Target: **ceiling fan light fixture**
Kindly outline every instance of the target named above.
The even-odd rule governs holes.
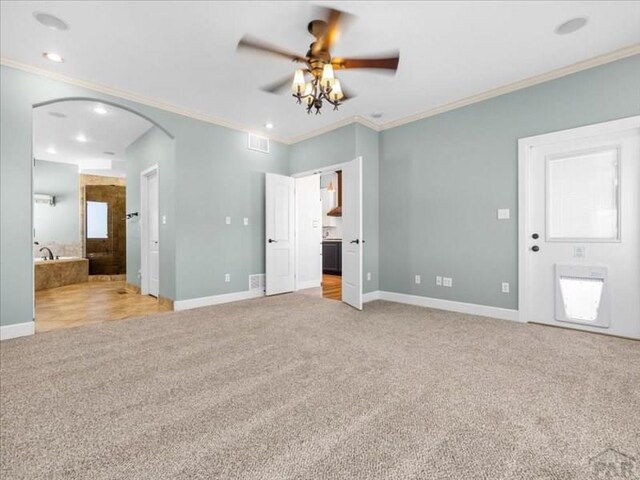
[[[329,90],[333,85],[336,80],[334,74],[332,64],[328,63],[324,65],[321,80],[322,85],[325,90]]]
[[[292,94],[298,94],[304,91],[306,86],[304,76],[304,71],[298,68],[295,72],[293,82],[291,88]]]
[[[344,58],[332,57],[331,50],[338,37],[342,20],[352,16],[333,8],[323,7],[324,18],[311,21],[308,26],[308,31],[315,39],[306,54],[302,55],[253,38],[246,35],[241,38],[237,46],[238,50],[249,49],[285,58],[295,63],[305,65],[300,69],[296,69],[292,83],[289,76],[262,88],[265,92],[274,93],[284,90],[290,85],[291,94],[299,105],[303,105],[307,113],[321,114],[323,108],[330,104],[336,112],[343,102],[354,97],[351,92],[342,90],[342,86],[336,78],[334,70],[353,69],[376,69],[397,72],[400,52],[388,57]],[[305,76],[310,77],[310,81],[306,83]]]
[[[330,92],[329,96],[332,101],[336,102],[340,100],[344,97],[344,93],[342,91],[340,81],[337,79],[335,79]]]

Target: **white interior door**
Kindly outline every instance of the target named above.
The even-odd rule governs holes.
[[[159,198],[158,172],[155,170],[147,176],[148,209],[147,207],[148,237],[148,272],[149,280],[148,287],[149,289],[148,294],[158,297],[159,293]]]
[[[362,158],[358,158],[348,163],[342,170],[342,225],[343,231],[342,254],[342,301],[360,310],[362,309],[363,283],[362,273],[363,257],[363,250],[362,195]]]
[[[296,290],[309,288],[320,287],[322,280],[322,206],[320,188],[320,175],[316,174],[295,179],[296,230]]]
[[[295,244],[294,240],[295,218],[295,182],[293,178],[285,176],[266,173],[265,204],[266,264],[265,278],[266,282],[266,294],[271,295],[294,291],[295,287]]]
[[[541,136],[529,146],[526,156],[525,211],[526,222],[521,232],[524,237],[521,246],[526,272],[523,288],[524,299],[521,303],[524,320],[640,339],[640,217],[640,116],[635,124],[610,122],[606,124]]]

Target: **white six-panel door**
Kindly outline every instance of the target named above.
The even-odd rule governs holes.
[[[149,289],[149,294],[157,297],[159,294],[159,203],[159,195],[158,172],[156,170],[147,177],[148,185],[147,194],[148,192],[148,218],[147,218],[149,230],[148,242],[148,249],[149,255],[148,259]]]
[[[342,217],[343,231],[342,254],[342,300],[357,309],[361,310],[363,301],[363,277],[362,273],[363,257],[363,248],[362,195],[362,159],[359,157],[342,167]]]
[[[140,254],[141,262],[140,268],[141,278],[141,294],[146,295],[152,295],[157,297],[159,293],[160,259],[159,230],[159,167],[155,165],[140,173],[140,208],[141,250]]]
[[[295,289],[295,201],[294,197],[295,187],[295,180],[291,177],[266,173],[265,204],[266,279],[266,294],[270,295],[291,292]]]

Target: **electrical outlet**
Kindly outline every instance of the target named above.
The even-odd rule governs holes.
[[[226,273],[225,276],[225,282],[227,283],[231,281],[231,278],[229,273]]]
[[[421,276],[419,275],[415,275],[415,284],[421,284]]]
[[[442,276],[436,276],[436,285],[438,286],[442,286]]]
[[[507,282],[502,282],[502,286],[501,289],[502,293],[509,293],[510,289],[510,284]]]
[[[230,216],[226,216],[225,221],[226,224],[229,225],[231,224],[231,218]]]
[[[248,226],[249,224],[249,219],[248,217],[244,217],[243,221],[244,225],[244,226]]]
[[[371,281],[371,272],[367,272],[366,279],[367,277],[367,281]]]
[[[166,225],[167,221],[167,219],[165,215],[163,215],[162,218],[162,224],[165,225]]]
[[[448,277],[443,277],[443,286],[446,287],[452,287],[453,285],[453,283],[452,278]]]

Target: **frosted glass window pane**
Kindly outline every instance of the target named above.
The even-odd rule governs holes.
[[[618,210],[618,149],[610,149],[577,155],[550,159],[548,163],[547,210],[547,230],[549,239],[590,239],[615,240],[619,239]]]
[[[97,202],[87,201],[87,206],[86,210],[87,218],[87,238],[98,239],[104,239],[108,238],[108,203],[104,202]]]
[[[560,286],[565,312],[567,319],[587,321],[596,321],[598,317],[598,312],[601,300],[602,292],[604,283],[603,279],[582,278],[568,277],[560,277]]]

